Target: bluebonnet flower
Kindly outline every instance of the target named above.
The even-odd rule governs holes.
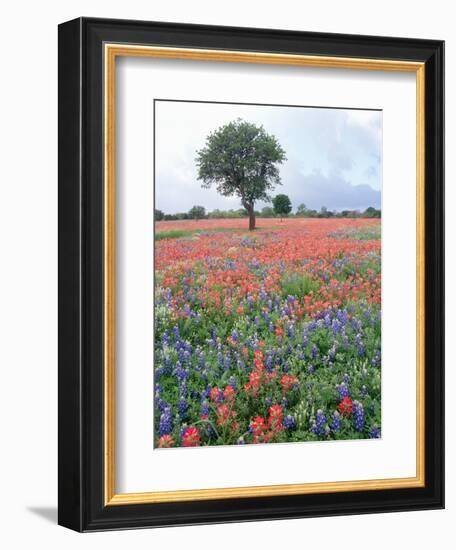
[[[172,431],[173,427],[173,421],[171,409],[170,407],[166,407],[163,412],[160,416],[159,430],[160,436],[166,435],[170,433]]]
[[[198,356],[198,367],[202,369],[205,365],[205,357],[203,353],[200,353]]]
[[[157,380],[162,377],[165,373],[165,367],[159,367],[155,369],[155,379]]]
[[[181,398],[178,403],[178,411],[181,418],[184,418],[186,414],[188,406],[186,399],[182,398]]]
[[[234,376],[230,376],[228,380],[228,386],[231,386],[236,392],[237,388],[237,384],[236,379]]]
[[[363,341],[360,333],[358,333],[355,338],[355,342],[357,349],[358,355],[360,356],[364,356],[365,352],[365,349]]]
[[[181,363],[178,361],[176,362],[175,373],[176,377],[178,381],[179,382],[183,382],[187,379],[189,375],[188,371],[184,368],[183,368]]]
[[[318,355],[318,349],[316,345],[314,344],[313,344],[311,353],[312,359],[312,360],[316,360],[316,359]]]
[[[352,328],[356,331],[358,331],[358,333],[361,328],[361,324],[359,320],[354,317],[353,317],[351,321]]]
[[[341,427],[341,416],[339,412],[335,411],[332,415],[331,417],[330,428],[335,433],[340,431]]]
[[[245,443],[245,441],[243,437],[242,436],[238,438],[236,444],[240,445],[244,445]]]
[[[180,333],[179,328],[176,324],[174,327],[173,325],[173,333],[176,340],[179,340],[180,338]]]
[[[342,399],[346,398],[350,396],[350,392],[348,386],[345,382],[342,382],[340,385],[336,386],[339,396],[340,399]]]
[[[288,408],[289,404],[288,398],[287,400],[284,396],[281,401],[281,405],[283,408],[284,409]]]
[[[272,406],[272,399],[270,397],[266,397],[265,400],[265,406],[268,408]]]
[[[346,310],[342,310],[341,309],[337,310],[336,316],[339,322],[343,325],[345,325],[348,319],[348,314]]]
[[[267,372],[272,372],[273,368],[273,359],[271,354],[269,352],[266,356],[265,361],[265,367]]]
[[[326,424],[327,420],[325,415],[323,411],[320,409],[318,409],[316,414],[315,421],[311,424],[310,431],[316,435],[322,436],[325,435],[326,431]]]
[[[287,415],[284,419],[283,421],[283,425],[285,429],[290,431],[295,430],[297,425],[295,417],[291,415]]]
[[[206,386],[206,387],[201,393],[201,399],[203,400],[207,400],[210,398],[210,394],[212,387],[210,384]]]
[[[369,437],[373,439],[377,439],[381,437],[381,430],[374,424],[371,428],[369,432]]]
[[[361,392],[362,397],[366,397],[368,394],[368,390],[366,386],[367,385],[362,385],[360,394]]]
[[[365,418],[364,407],[360,402],[355,400],[353,403],[353,409],[352,409],[355,428],[356,431],[361,432],[364,430],[365,422]]]
[[[380,366],[381,362],[381,354],[379,350],[377,350],[373,356],[371,362],[372,366],[377,368],[378,367]]]
[[[165,330],[162,336],[162,340],[163,346],[168,346],[169,344],[169,334],[168,330]]]
[[[163,374],[170,375],[172,372],[172,363],[170,358],[165,356],[163,370]]]
[[[345,373],[343,376],[343,381],[345,384],[349,384],[350,380],[350,379],[349,375]]]
[[[310,374],[314,374],[315,370],[315,366],[311,364],[307,368],[308,373]]]
[[[207,400],[205,399],[204,399],[201,404],[200,415],[202,417],[208,417],[209,415],[209,404]]]

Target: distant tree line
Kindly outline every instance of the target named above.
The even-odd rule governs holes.
[[[360,210],[344,210],[340,211],[330,210],[323,205],[320,210],[311,209],[307,208],[305,204],[300,204],[297,208],[295,213],[292,213],[292,207],[290,199],[287,195],[280,194],[273,198],[273,206],[266,206],[259,211],[255,210],[255,216],[263,218],[291,217],[302,218],[381,218],[381,210],[371,206],[362,211]],[[172,214],[167,214],[160,210],[155,209],[155,221],[162,221],[193,220],[206,219],[221,219],[244,218],[249,217],[249,213],[246,208],[224,210],[216,209],[207,212],[204,206],[194,205],[188,212],[184,212]]]

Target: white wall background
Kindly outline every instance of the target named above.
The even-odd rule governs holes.
[[[8,3],[2,8],[0,111],[0,133],[2,157],[0,164],[1,199],[0,204],[0,362],[2,377],[0,388],[0,545],[6,548],[33,546],[39,548],[97,548],[101,546],[147,548],[173,547],[222,549],[253,544],[265,549],[283,546],[330,548],[342,546],[367,547],[371,550],[406,545],[415,549],[451,548],[456,518],[456,476],[449,466],[447,474],[447,510],[441,511],[298,520],[80,535],[56,526],[57,328],[57,23],[82,15],[105,17],[279,28],[301,30],[446,39],[447,152],[447,209],[452,209],[456,199],[454,150],[456,146],[455,102],[456,90],[456,40],[450,1],[438,0],[433,2],[385,0],[374,5],[353,0],[329,0],[319,3],[285,0],[279,3],[261,0],[216,2],[209,0],[171,0],[161,3],[144,0],[69,0],[58,4],[50,1]],[[453,425],[452,389],[456,384],[452,348],[448,352],[447,375],[448,399],[447,464],[456,463],[456,446]],[[453,242],[456,235],[456,217],[452,214],[447,221],[447,281],[455,278],[456,258]],[[447,332],[449,341],[456,331],[455,300],[450,283],[447,300]]]

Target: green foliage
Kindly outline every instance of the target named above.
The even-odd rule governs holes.
[[[165,231],[157,232],[155,235],[155,241],[159,241],[165,239],[170,239],[181,238],[186,236],[190,236],[194,233],[192,231],[180,230],[168,230],[170,231]]]
[[[312,291],[316,292],[320,289],[320,284],[307,274],[292,273],[284,276],[281,281],[281,285],[282,295],[285,297],[289,295],[292,296],[302,297],[308,294]]]
[[[367,240],[377,240],[381,239],[381,227],[376,225],[374,226],[369,226],[362,228],[355,228],[357,229],[347,228],[330,234],[331,237],[338,239],[344,239]]]
[[[284,194],[279,194],[273,198],[273,206],[275,214],[281,216],[286,216],[291,212],[292,208],[291,202],[288,196]]]
[[[164,218],[164,214],[161,210],[155,209],[154,212],[155,221],[162,221]]]
[[[364,211],[363,216],[363,217],[370,218],[380,218],[381,216],[381,211],[376,209],[373,207],[369,207]]]
[[[191,219],[196,219],[196,220],[205,218],[206,216],[206,212],[205,207],[197,205],[195,205],[190,209],[188,213],[188,217]]]
[[[261,212],[261,217],[266,218],[271,218],[275,216],[274,208],[267,206],[263,208]]]
[[[286,160],[285,153],[275,137],[266,133],[263,126],[259,126],[237,119],[211,133],[207,138],[205,146],[197,152],[196,162],[198,171],[198,179],[202,181],[202,186],[209,189],[213,184],[222,196],[238,196],[242,205],[248,212],[250,217],[250,230],[255,228],[255,218],[254,205],[257,200],[269,200],[268,192],[281,182],[277,165],[282,163]]]
[[[303,218],[307,212],[308,211],[306,205],[303,203],[301,203],[297,208],[296,215],[300,217],[302,216]]]

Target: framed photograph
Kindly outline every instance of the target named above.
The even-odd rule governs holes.
[[[444,45],[442,41],[80,18],[59,26],[59,524],[78,531],[86,531],[442,508],[444,504],[443,428],[444,252]]]

